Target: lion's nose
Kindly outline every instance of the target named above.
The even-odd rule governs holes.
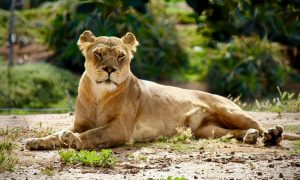
[[[111,73],[116,71],[117,69],[111,66],[104,66],[106,67],[101,68],[109,74],[111,74]]]

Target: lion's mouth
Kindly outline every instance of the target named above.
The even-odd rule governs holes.
[[[105,79],[107,80],[99,81],[96,80],[96,83],[99,84],[103,83],[107,84],[114,83],[115,85],[119,85],[110,79]]]

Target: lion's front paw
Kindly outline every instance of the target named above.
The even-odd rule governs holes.
[[[256,144],[257,140],[259,136],[259,131],[255,129],[249,129],[243,139],[243,142],[247,144]]]
[[[55,145],[49,141],[46,140],[42,138],[29,138],[31,139],[27,139],[25,143],[25,148],[29,150],[40,150],[55,149]]]
[[[38,150],[39,145],[40,143],[39,144],[39,139],[37,138],[29,138],[31,139],[27,139],[25,143],[25,148],[29,150]]]
[[[60,140],[68,146],[72,148],[78,149],[82,149],[83,147],[83,143],[80,138],[79,133],[74,133],[71,131],[64,131],[60,133]]]
[[[282,134],[284,131],[283,127],[278,125],[277,124],[274,128],[270,128],[266,131],[268,132],[264,132],[263,137],[263,139],[262,140],[266,147],[267,146],[271,146],[278,145],[282,140]]]

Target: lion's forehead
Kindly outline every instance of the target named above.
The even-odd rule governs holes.
[[[120,38],[114,37],[100,36],[99,38],[98,36],[94,44],[102,44],[107,46],[110,47],[121,45],[125,45],[124,44]]]
[[[126,47],[123,42],[119,38],[115,37],[111,37],[101,36],[102,37],[98,37],[96,41],[94,42],[92,50],[93,51],[98,50],[96,51],[101,51],[103,53],[119,53],[121,51],[126,51]]]

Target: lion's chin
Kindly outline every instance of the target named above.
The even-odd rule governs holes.
[[[118,86],[117,85],[117,84],[110,80],[106,80],[101,82],[100,83],[96,82],[97,86],[97,90],[98,89],[101,91],[112,92],[116,90]]]

